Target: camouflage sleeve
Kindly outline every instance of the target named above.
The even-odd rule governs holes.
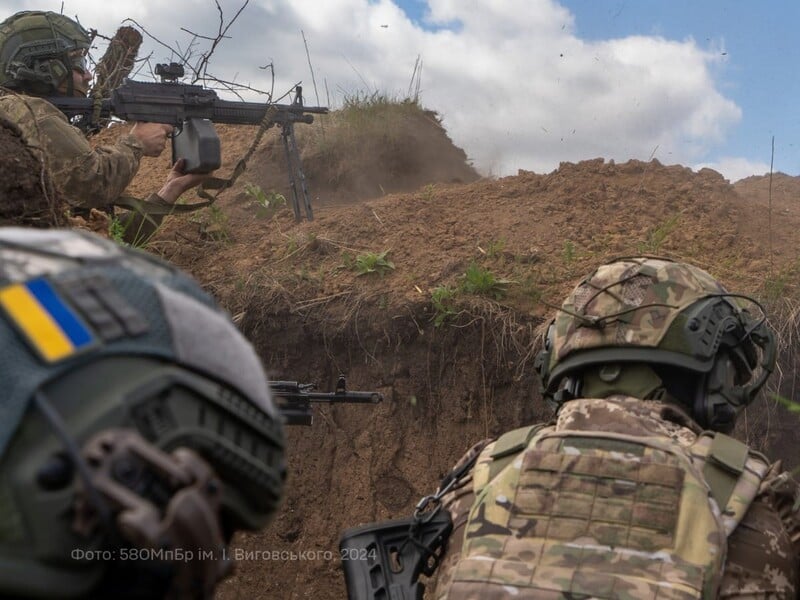
[[[773,465],[773,469],[764,482],[760,494],[749,508],[743,520],[730,536],[728,542],[728,552],[719,597],[727,599],[746,600],[768,598],[779,600],[797,598],[800,590],[800,485],[786,473],[777,474],[777,465]]]
[[[142,154],[142,146],[134,136],[126,135],[120,138],[114,146],[100,146],[93,149],[79,130],[71,126],[60,113],[42,118],[39,123],[48,156],[51,175],[59,190],[70,205],[86,208],[100,208],[110,204],[123,193],[124,189],[129,185],[137,171]]]
[[[88,209],[105,207],[119,197],[134,177],[142,155],[142,146],[134,136],[124,135],[112,146],[92,147],[79,129],[72,126],[58,109],[43,99],[17,96],[12,99],[6,99],[6,107],[12,106],[14,120],[25,133],[29,143],[37,142],[46,155],[51,176],[56,188],[69,205]]]
[[[454,486],[442,499],[442,507],[450,513],[453,524],[453,530],[449,539],[446,552],[435,574],[426,585],[426,599],[440,598],[447,593],[456,564],[460,557],[463,544],[466,524],[475,496],[473,488],[473,482],[472,471],[459,480]],[[456,464],[453,470],[475,458],[493,440],[485,439],[471,447]]]

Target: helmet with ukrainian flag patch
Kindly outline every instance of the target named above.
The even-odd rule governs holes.
[[[545,397],[559,404],[581,393],[575,387],[588,370],[605,367],[603,378],[611,378],[620,372],[613,365],[652,365],[673,389],[690,380],[697,385],[683,385],[681,393],[672,394],[690,409],[695,419],[703,426],[721,430],[730,429],[739,411],[753,399],[774,367],[776,355],[774,337],[763,314],[755,318],[737,302],[743,298],[760,307],[753,299],[729,292],[707,272],[690,264],[654,257],[635,257],[615,260],[601,266],[580,282],[564,302],[546,331],[536,363]]]
[[[208,592],[227,571],[221,549],[237,528],[262,528],[279,505],[285,476],[284,440],[281,419],[271,399],[265,374],[256,353],[227,316],[194,280],[156,257],[81,231],[0,228],[0,379],[4,392],[0,435],[0,588],[4,596],[60,598],[157,596],[194,586]],[[124,560],[120,550],[137,548],[147,560]],[[194,560],[200,551],[208,553],[206,562]]]
[[[79,23],[63,15],[49,11],[23,11],[15,14],[0,23],[0,85],[12,89],[43,96],[57,94],[60,84],[66,80],[68,85],[67,95],[72,95],[72,72],[74,68],[88,70],[86,60],[92,37]]]

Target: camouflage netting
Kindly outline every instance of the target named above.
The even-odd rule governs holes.
[[[106,51],[96,67],[96,83],[90,95],[95,96],[108,97],[111,91],[121,85],[124,79],[128,77],[134,66],[136,57],[142,41],[142,36],[135,28],[128,26],[119,28],[107,47]]]

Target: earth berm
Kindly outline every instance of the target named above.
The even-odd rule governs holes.
[[[431,113],[420,111],[405,122],[402,137],[357,140],[349,152],[325,152],[317,130],[301,132],[300,145],[316,218],[298,223],[289,208],[267,209],[256,201],[291,195],[278,133],[271,131],[250,159],[246,173],[210,207],[188,216],[170,217],[148,248],[193,274],[226,307],[256,347],[271,377],[317,383],[320,390],[332,390],[338,373],[347,373],[350,388],[382,391],[387,400],[379,406],[317,407],[313,426],[289,431],[290,470],[288,492],[280,514],[265,532],[239,535],[234,541],[242,559],[234,576],[221,587],[218,598],[344,598],[345,594],[337,544],[342,529],[371,521],[409,515],[419,498],[434,491],[439,479],[474,441],[548,416],[532,366],[542,324],[577,280],[607,258],[625,255],[662,255],[693,262],[721,279],[730,289],[754,295],[767,305],[781,338],[781,368],[768,395],[748,410],[736,435],[797,467],[797,419],[773,399],[776,391],[789,398],[795,391],[800,179],[783,175],[753,177],[731,184],[715,171],[633,160],[619,164],[599,159],[563,164],[548,174],[520,171],[515,177],[480,178]],[[225,176],[250,145],[255,129],[220,125]],[[130,191],[142,197],[159,187],[170,165],[168,156],[146,160]],[[98,143],[112,139],[124,126],[99,135]]]

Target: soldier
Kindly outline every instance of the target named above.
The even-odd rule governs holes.
[[[60,199],[67,204],[73,214],[88,215],[90,209],[108,209],[121,195],[136,174],[142,156],[158,157],[165,147],[167,137],[172,131],[172,126],[154,123],[137,123],[112,146],[103,146],[93,149],[80,130],[70,125],[65,116],[44,98],[50,96],[86,96],[92,77],[86,58],[90,45],[90,34],[75,21],[57,13],[37,11],[22,11],[0,23],[0,85],[8,90],[0,97],[0,117],[15,124],[23,133],[28,145],[41,152],[49,173]],[[158,193],[151,194],[141,205],[162,208],[146,216],[131,214],[125,224],[128,241],[138,243],[149,238],[163,218],[163,206],[172,206],[182,193],[202,182],[208,175],[183,174],[181,161],[174,165]]]
[[[216,304],[194,281],[159,259],[81,230],[0,227],[0,379],[3,395],[0,436],[0,597],[42,598],[212,598],[215,586],[230,573],[232,564],[225,547],[237,529],[259,529],[267,523],[280,502],[285,475],[284,440],[281,419],[270,397],[266,378],[255,351]]]
[[[443,483],[438,494],[421,503],[412,531],[425,531],[428,522],[438,523],[430,506],[440,505],[451,516],[453,530],[439,569],[433,597],[440,599],[531,599],[592,598],[621,599],[797,598],[800,549],[800,495],[797,484],[777,465],[728,435],[740,411],[753,400],[774,367],[777,347],[763,315],[753,316],[736,301],[746,297],[729,293],[707,273],[695,267],[665,259],[629,258],[603,265],[577,285],[548,327],[536,363],[544,396],[558,407],[553,422],[525,427],[475,445]],[[369,580],[348,572],[348,587],[369,589]],[[405,551],[415,545],[393,546]],[[436,555],[436,543],[426,549]]]

